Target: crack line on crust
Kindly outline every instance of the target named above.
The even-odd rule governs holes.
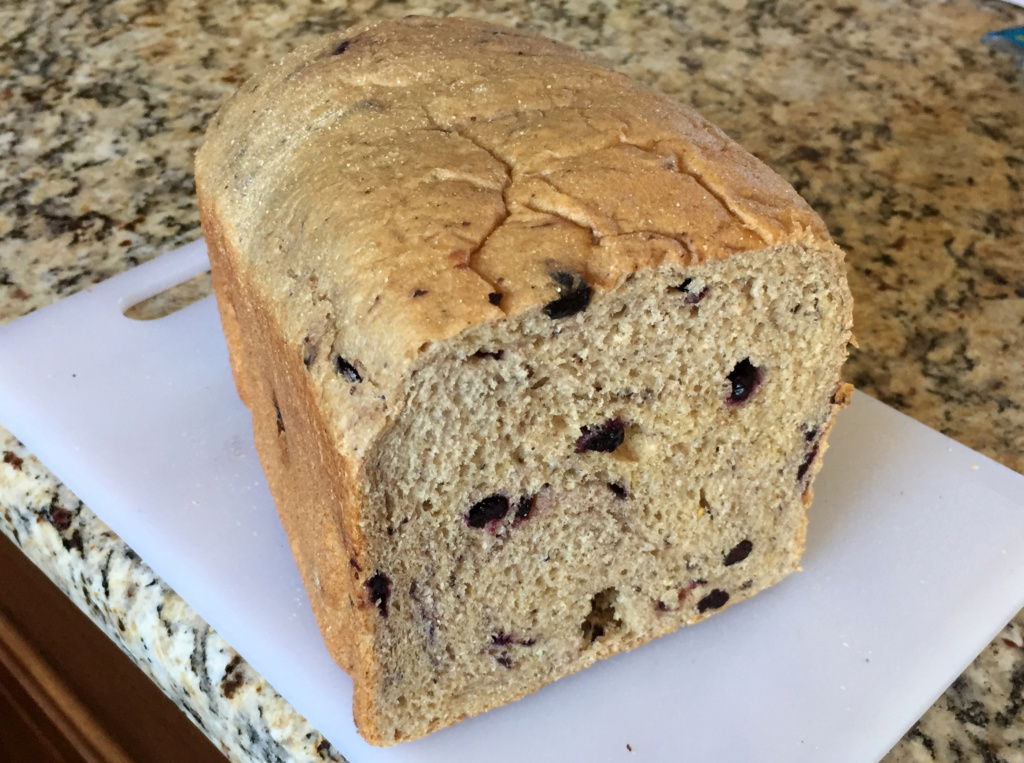
[[[596,226],[593,219],[584,222],[552,207],[539,204],[531,197],[530,201],[521,202],[525,208],[538,213],[545,214],[561,219],[589,232],[593,245],[599,245],[602,239],[608,235],[616,235],[618,231],[618,225],[616,219],[606,218],[611,224],[613,230],[609,233],[602,233]],[[573,202],[591,218],[597,217],[583,201],[561,190],[547,178],[539,175],[532,174],[528,177],[530,181],[542,184],[560,195]]]
[[[659,158],[672,160],[672,166],[667,168],[679,174],[689,177],[693,180],[721,205],[724,210],[742,226],[767,242],[768,238],[756,225],[752,224],[741,212],[734,208],[725,194],[713,186],[696,170],[685,165],[674,150],[668,149],[663,153],[658,151],[659,142],[648,145],[631,142],[623,134],[620,138],[621,143]]]
[[[696,259],[696,254],[692,242],[685,233],[652,229],[642,229],[623,231],[618,231],[618,221],[613,218],[609,218],[616,227],[616,231],[609,234],[603,234],[591,225],[587,225],[554,209],[542,206],[532,202],[526,202],[522,205],[532,211],[552,216],[565,221],[589,232],[594,246],[600,246],[605,239],[628,235],[649,235],[668,240],[674,241],[679,244],[691,259]],[[537,176],[531,176],[531,180],[541,182],[560,194],[578,204],[582,209],[587,210],[586,204],[581,200],[561,190],[553,183],[549,179]]]
[[[447,128],[438,123],[430,113],[424,105],[423,110],[429,122],[437,131],[447,134],[452,134],[472,144],[489,155],[505,170],[505,181],[502,187],[502,196],[503,210],[501,215],[492,226],[476,244],[468,251],[465,266],[491,287],[492,293],[504,294],[499,284],[488,277],[478,268],[478,255],[491,237],[507,222],[510,216],[508,197],[508,192],[513,182],[512,177],[512,166],[506,159],[475,139],[465,134],[455,127]],[[503,299],[496,306],[507,315],[508,309],[502,306]]]

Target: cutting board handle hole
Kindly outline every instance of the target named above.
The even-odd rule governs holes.
[[[145,321],[154,320],[168,316],[209,295],[213,292],[211,273],[208,270],[191,278],[132,305],[123,312],[126,317],[135,320]]]

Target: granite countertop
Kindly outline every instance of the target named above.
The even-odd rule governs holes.
[[[979,39],[989,30],[1024,25],[1024,10],[992,0],[846,0],[843,4],[718,0],[688,8],[653,0],[528,2],[524,0],[367,2],[329,7],[319,0],[201,4],[125,0],[45,0],[0,8],[0,324],[200,237],[191,163],[209,117],[248,75],[312,35],[338,29],[369,15],[464,14],[530,28],[575,45],[695,107],[790,180],[824,218],[848,257],[859,347],[851,357],[846,376],[860,389],[1017,471],[1024,473],[1024,76],[1008,55],[991,51]],[[107,632],[232,760],[341,760],[341,756],[85,506],[5,430],[0,429],[0,529]],[[1016,617],[889,754],[888,761],[1024,761],[1024,612]]]

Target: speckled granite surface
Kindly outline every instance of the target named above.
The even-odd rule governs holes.
[[[1000,3],[849,0],[843,4],[725,0],[684,7],[669,2],[440,2],[169,3],[158,0],[49,0],[0,7],[0,322],[6,322],[198,237],[191,161],[207,121],[223,98],[252,72],[308,37],[371,15],[460,13],[528,27],[573,44],[695,106],[794,183],[823,217],[848,253],[859,348],[846,372],[857,387],[1018,471],[1024,470],[1024,74],[978,41],[986,30],[1024,24],[1024,10]],[[336,760],[337,753],[79,501],[7,433],[0,429],[0,527],[162,687],[233,760]],[[885,759],[889,763],[928,761],[1024,762],[1024,614],[1019,614]]]

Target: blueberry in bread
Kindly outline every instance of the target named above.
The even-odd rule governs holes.
[[[197,192],[238,391],[252,412],[257,448],[326,644],[355,682],[355,720],[366,739],[381,746],[412,739],[527,694],[597,660],[701,620],[772,585],[799,566],[812,487],[835,415],[850,393],[839,377],[851,333],[851,305],[842,256],[817,216],[784,181],[697,114],[558,43],[517,31],[470,20],[411,18],[371,23],[307,44],[244,85],[212,122],[196,163]]]

